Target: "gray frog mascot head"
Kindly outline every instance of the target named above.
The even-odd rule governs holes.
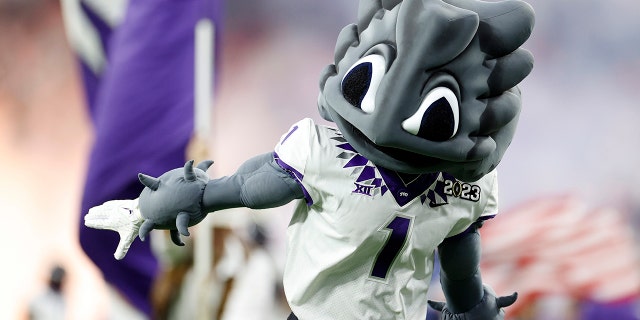
[[[345,137],[356,150],[377,165],[400,172],[414,174],[445,171],[462,180],[474,181],[495,169],[513,138],[520,109],[520,92],[515,86],[528,75],[533,66],[533,56],[521,47],[530,35],[534,24],[534,12],[527,3],[515,0],[492,2],[469,0],[361,0],[358,15],[358,23],[345,27],[338,37],[333,64],[324,69],[320,82],[319,110],[324,119],[336,123]]]

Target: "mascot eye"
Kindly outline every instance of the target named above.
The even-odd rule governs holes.
[[[381,55],[377,54],[373,54],[364,57],[359,60],[348,70],[341,83],[342,94],[347,101],[352,105],[361,109],[367,113],[372,113],[375,108],[375,97],[377,90],[386,71],[386,67],[385,58]]]
[[[437,87],[429,92],[421,104],[417,112],[406,120],[402,122],[402,127],[408,132],[417,136],[433,141],[446,141],[455,135],[458,129],[459,115],[459,107],[457,98],[454,92],[448,88],[444,87]]]

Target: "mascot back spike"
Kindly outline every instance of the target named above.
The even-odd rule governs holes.
[[[534,22],[533,10],[527,3],[519,1],[486,2],[473,0],[421,0],[387,1],[361,0],[358,23],[344,27],[338,38],[335,51],[335,62],[324,70],[320,82],[319,111],[324,118],[335,123],[357,151],[376,164],[398,172],[419,173],[446,171],[461,180],[475,181],[496,167],[513,138],[520,109],[519,91],[515,86],[529,74],[533,65],[533,55],[520,47],[530,35]]]

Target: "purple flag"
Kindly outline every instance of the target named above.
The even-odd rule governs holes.
[[[100,14],[87,5],[81,7],[99,35],[108,59],[103,72],[96,74],[85,61],[81,61],[88,107],[95,126],[95,140],[91,152],[84,190],[80,219],[80,242],[84,251],[101,270],[107,282],[116,287],[130,302],[147,315],[151,315],[149,294],[158,266],[147,242],[135,241],[124,260],[117,261],[112,257],[119,240],[117,233],[85,227],[81,220],[90,208],[109,200],[137,198],[143,187],[136,178],[139,172],[155,176],[184,164],[186,146],[193,132],[194,96],[194,27],[199,19],[208,18],[214,23],[216,32],[220,33],[221,0],[130,0],[123,20],[115,29],[111,29],[108,23],[100,18]]]

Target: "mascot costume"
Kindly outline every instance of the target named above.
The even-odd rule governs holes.
[[[156,178],[140,173],[139,180],[146,186],[137,200],[114,200],[91,209],[84,219],[88,227],[119,231],[121,240],[115,255],[121,260],[137,234],[143,242],[152,229],[169,229],[173,242],[182,246],[180,235],[189,236],[188,228],[202,221],[209,213],[234,207],[269,208],[299,201],[288,227],[288,248],[283,283],[293,319],[426,319],[427,293],[437,248],[441,261],[441,282],[447,302],[429,301],[429,305],[442,312],[444,319],[503,319],[503,308],[512,304],[518,295],[497,296],[490,287],[482,283],[479,267],[480,246],[479,227],[498,212],[496,168],[513,137],[521,105],[520,92],[516,85],[528,75],[533,65],[533,56],[521,47],[531,34],[535,13],[527,3],[517,0],[490,2],[472,0],[360,0],[358,22],[344,28],[338,36],[334,60],[321,74],[318,107],[323,118],[336,124],[336,128],[316,124],[310,119],[299,120],[276,144],[274,151],[249,159],[232,175],[211,180],[206,172],[212,161],[195,164],[191,161]]]

